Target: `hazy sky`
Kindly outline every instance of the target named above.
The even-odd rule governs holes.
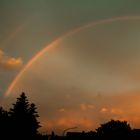
[[[6,0],[0,0],[0,19],[1,17],[0,28],[1,32],[0,37],[0,48],[7,56],[22,60],[23,66],[35,54],[47,44],[52,41],[57,37],[64,33],[66,33],[70,30],[80,26],[100,19],[104,19],[118,16],[135,15],[139,15],[140,11],[139,6],[140,2],[136,0],[106,0],[107,1],[101,0],[76,0],[78,1],[70,0],[63,0],[59,1],[55,0],[23,0],[25,1],[14,0],[10,1],[10,0],[4,1]],[[1,66],[0,75],[1,80],[0,82],[1,87],[0,89],[2,95],[10,83],[14,78],[18,72],[17,70],[13,71],[6,70]]]
[[[139,74],[140,66],[139,68],[140,34],[140,18],[133,19],[129,18],[126,20],[117,20],[110,22],[103,23],[83,29],[70,35],[52,49],[47,52],[28,68],[25,74],[23,74],[11,92],[11,98],[10,96],[3,100],[4,94],[9,85],[19,72],[30,59],[41,50],[57,38],[64,34],[83,26],[100,20],[126,16],[140,16],[140,2],[136,0],[85,0],[60,0],[26,0],[22,1],[16,0],[8,1],[0,0],[0,31],[0,87],[1,101],[5,104],[13,102],[13,96],[16,98],[20,91],[26,91],[31,99],[36,102],[39,107],[41,116],[41,120],[46,128],[50,130],[54,128],[59,132],[68,127],[78,125],[80,130],[85,129],[94,128],[101,122],[110,117],[129,120],[134,127],[140,127],[140,122],[138,119],[140,115],[138,111],[139,88],[140,80]],[[124,103],[124,99],[128,99],[129,103]],[[128,104],[131,103],[131,108]],[[129,107],[129,111],[123,111],[128,110]]]

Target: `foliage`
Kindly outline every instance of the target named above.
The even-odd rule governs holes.
[[[110,121],[106,123],[102,124],[101,125],[100,127],[96,129],[97,135],[102,139],[115,139],[113,140],[120,139],[128,139],[131,132],[131,128],[129,124],[125,121],[113,120]]]
[[[18,135],[26,137],[27,136],[33,137],[33,136],[37,135],[38,131],[37,131],[40,126],[38,121],[37,120],[37,119],[39,116],[36,110],[38,109],[36,107],[34,103],[30,104],[25,94],[26,93],[22,93],[18,99],[17,97],[17,100],[15,104],[14,103],[12,108],[10,108],[9,115],[10,119],[11,127],[12,134],[14,137]]]

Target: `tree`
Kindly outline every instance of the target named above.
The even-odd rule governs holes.
[[[127,137],[130,132],[131,132],[131,128],[129,124],[125,121],[120,121],[118,120],[114,121],[116,120],[112,120],[106,123],[102,124],[101,125],[98,129],[96,129],[97,134],[101,136],[102,137],[107,137],[115,139],[122,137]]]
[[[6,112],[1,106],[0,108],[0,136],[2,137],[6,137],[6,135],[10,130],[8,126],[9,126],[9,118],[7,110]]]
[[[36,108],[35,104],[32,103],[32,105],[31,103],[28,111],[29,115],[29,120],[30,126],[32,126],[30,129],[33,134],[37,134],[37,131],[40,126],[38,121],[37,120],[37,119],[39,116],[36,110],[38,109]]]
[[[26,93],[22,93],[18,99],[17,97],[17,100],[15,104],[13,104],[13,108],[11,108],[9,113],[12,121],[12,130],[14,138],[18,133],[18,136],[27,137],[25,138],[30,137],[32,137],[36,135],[37,135],[37,130],[40,126],[39,127],[39,122],[37,120],[38,116],[39,117],[37,112],[36,109],[37,109],[35,105],[36,104],[30,104],[25,94]]]

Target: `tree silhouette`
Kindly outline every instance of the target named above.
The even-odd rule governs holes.
[[[102,124],[101,125],[98,129],[96,129],[97,134],[101,136],[102,137],[110,137],[114,139],[118,139],[116,138],[120,137],[118,138],[123,137],[127,137],[127,135],[131,132],[131,128],[129,124],[125,121],[120,121],[118,120],[114,121],[116,120],[112,120],[106,123]]]
[[[26,138],[29,137],[33,137],[37,135],[37,130],[40,126],[39,127],[39,122],[37,121],[37,117],[39,117],[37,112],[36,109],[37,109],[35,105],[36,104],[29,104],[29,102],[25,94],[26,93],[22,93],[18,99],[17,97],[17,100],[15,104],[13,104],[13,108],[11,108],[9,113],[11,118],[12,126],[12,132],[13,136],[17,138],[17,137],[21,136]]]
[[[32,103],[29,108],[28,112],[29,114],[28,113],[29,117],[29,121],[31,128],[30,129],[33,134],[37,134],[37,131],[40,126],[38,121],[37,120],[37,119],[39,116],[36,110],[38,109],[36,108],[35,104]]]
[[[5,137],[7,133],[8,131],[9,133],[10,127],[8,127],[9,123],[9,118],[7,110],[6,112],[1,106],[0,109],[0,135],[1,137]]]

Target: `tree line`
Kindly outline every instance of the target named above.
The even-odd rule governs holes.
[[[4,110],[3,107],[0,107],[0,140],[11,140],[9,139],[16,140],[116,140],[120,139],[127,140],[139,140],[140,138],[140,129],[132,129],[129,124],[125,121],[115,120],[110,120],[109,122],[99,125],[101,126],[94,131],[84,132],[68,132],[67,131],[66,136],[59,136],[52,132],[52,134],[48,134],[42,135],[38,130],[41,126],[40,127],[40,122],[38,120],[39,115],[38,114],[36,105],[33,103],[29,103],[27,96],[23,92],[17,99],[16,101],[8,111]]]

